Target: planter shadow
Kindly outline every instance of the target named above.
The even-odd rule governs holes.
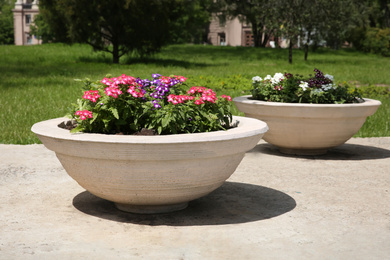
[[[123,212],[117,209],[112,202],[99,198],[86,191],[81,193],[74,197],[73,202],[74,207],[83,213],[100,218],[118,222],[155,226],[161,225],[176,226],[191,226],[214,225],[220,225],[251,222],[272,218],[288,212],[295,208],[296,204],[295,200],[285,193],[269,188],[261,186],[249,184],[232,182],[225,182],[225,184],[215,191],[204,197],[190,202],[188,208],[177,212],[160,214],[147,215],[143,215]]]
[[[322,155],[293,155],[285,154],[280,152],[278,147],[268,143],[259,144],[248,153],[262,153],[275,156],[295,158],[313,159],[322,160],[366,160],[379,159],[390,158],[390,150],[382,148],[372,146],[368,146],[352,144],[344,144],[334,148],[329,149],[327,153]]]

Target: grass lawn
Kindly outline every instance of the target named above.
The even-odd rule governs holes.
[[[311,74],[316,67],[325,73],[334,75],[336,80],[352,82],[363,85],[378,84],[390,85],[389,71],[390,67],[390,59],[374,55],[360,53],[350,50],[342,50],[336,51],[324,49],[309,53],[308,62],[303,61],[304,53],[300,50],[293,50],[293,64],[288,64],[288,49],[270,49],[192,45],[173,45],[163,48],[161,52],[148,59],[140,60],[139,58],[123,57],[120,64],[111,64],[111,55],[100,53],[96,53],[87,45],[46,44],[37,46],[0,46],[0,104],[2,111],[0,115],[0,143],[11,144],[26,144],[39,143],[38,138],[29,130],[35,122],[66,115],[71,103],[75,102],[82,92],[80,83],[73,81],[77,78],[101,79],[108,74],[115,76],[126,74],[143,78],[150,77],[153,72],[165,75],[176,74],[188,77],[188,85],[202,85],[216,90],[220,94],[227,94],[233,97],[249,93],[252,77],[257,75],[262,76],[287,71],[292,73]],[[382,101],[382,105],[375,115],[369,118],[366,123],[356,136],[363,137],[390,136],[389,122],[390,114],[390,96],[373,96]],[[236,109],[235,114],[242,114]]]

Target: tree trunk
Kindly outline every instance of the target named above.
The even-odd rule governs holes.
[[[113,57],[113,62],[114,64],[118,64],[119,62],[119,57],[120,59],[119,52],[119,48],[118,44],[114,43],[113,44],[113,53],[112,51]]]
[[[258,47],[260,46],[260,42],[259,37],[260,39],[261,35],[259,36],[258,28],[257,27],[257,23],[252,21],[251,23],[252,25],[252,31],[254,43],[254,47]]]
[[[290,38],[289,49],[289,63],[292,64],[292,55],[293,43],[291,39]]]
[[[270,35],[268,33],[264,33],[264,39],[261,45],[261,47],[264,47],[265,48],[268,41],[270,37],[269,38]]]
[[[383,21],[382,28],[385,28],[390,27],[390,11],[389,7],[388,2],[387,0],[381,0],[380,3],[381,8],[383,13]]]
[[[308,30],[307,33],[306,42],[304,46],[305,51],[305,55],[304,60],[307,61],[309,46],[311,31],[312,30]]]
[[[309,46],[307,42],[306,43],[304,46],[305,52],[304,60],[307,61],[308,53]]]

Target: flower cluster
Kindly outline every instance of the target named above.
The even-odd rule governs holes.
[[[232,118],[230,107],[231,96],[223,95],[218,97],[213,90],[205,87],[192,87],[187,92],[183,89],[186,78],[182,76],[163,76],[159,74],[153,74],[151,80],[138,78],[123,74],[119,77],[106,77],[95,83],[85,80],[85,86],[90,89],[84,92],[83,99],[79,99],[72,115],[79,125],[72,132],[78,131],[100,133],[122,133],[129,134],[138,132],[145,128],[154,130],[159,134],[214,131],[229,128]]]
[[[254,99],[274,102],[305,103],[321,103],[325,104],[330,103],[347,103],[360,102],[361,98],[356,89],[352,91],[345,86],[335,84],[333,75],[324,74],[319,70],[314,68],[315,75],[313,76],[304,77],[301,75],[294,75],[290,73],[276,73],[274,76],[268,75],[263,79],[258,76],[252,77],[252,96]]]
[[[88,90],[87,92],[86,90],[83,96],[84,99],[87,99],[93,101],[91,102],[96,102],[98,98],[102,97],[99,95],[97,90]]]
[[[79,110],[75,112],[75,115],[80,117],[80,120],[86,120],[88,118],[93,118],[93,115],[91,111],[85,110]]]
[[[215,103],[218,99],[215,92],[211,89],[208,89],[204,87],[192,87],[187,93],[187,95],[178,95],[170,94],[168,97],[168,102],[170,102],[175,105],[178,104],[184,103],[187,101],[191,101],[193,100],[196,105],[199,105],[204,104],[208,102],[213,103]],[[222,95],[221,98],[224,98],[230,101],[232,100],[230,96]]]

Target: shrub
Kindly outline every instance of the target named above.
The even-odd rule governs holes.
[[[355,48],[362,51],[369,52],[377,54],[380,54],[384,56],[390,56],[390,28],[383,29],[377,28],[366,28],[368,29],[360,28],[355,28],[351,33],[349,39],[353,44]]]

